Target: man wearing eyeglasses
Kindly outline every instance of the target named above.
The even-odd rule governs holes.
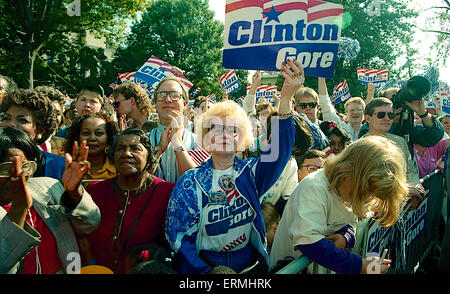
[[[326,156],[325,152],[318,150],[313,149],[309,149],[303,156],[299,157],[295,157],[298,167],[299,167],[297,172],[298,178],[298,182],[300,183],[302,179],[311,173],[316,171],[322,168],[325,161]]]
[[[317,125],[321,124],[317,117],[318,111],[318,95],[313,89],[306,87],[301,87],[294,96],[295,100],[295,109],[297,113],[302,113],[306,115],[310,121]]]
[[[201,148],[196,145],[196,138],[195,134],[184,128],[185,122],[185,118],[183,114],[188,104],[189,95],[187,90],[177,77],[171,76],[162,80],[156,88],[153,99],[159,118],[159,122],[158,127],[154,129],[148,134],[151,140],[152,145],[164,148],[157,150],[157,156],[160,157],[159,163],[155,172],[155,176],[171,182],[175,183],[184,172],[194,167],[209,156],[206,152],[203,153]],[[193,152],[199,151],[193,155]]]
[[[388,132],[389,131],[396,116],[395,112],[393,110],[393,106],[392,101],[386,98],[374,98],[365,106],[365,119],[369,127],[369,130],[363,137],[374,135],[386,137],[395,143],[402,151],[406,160],[407,165],[407,169],[406,173],[408,182],[415,185],[420,183],[418,173],[413,163],[406,140],[402,137],[393,134]]]

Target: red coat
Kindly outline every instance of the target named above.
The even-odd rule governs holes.
[[[116,273],[125,273],[125,261],[129,250],[134,247],[155,242],[168,248],[164,233],[164,229],[167,207],[169,199],[175,184],[171,182],[167,182],[154,176],[155,180],[148,190],[138,196],[132,191],[127,198],[127,191],[120,191],[113,182],[114,178],[90,184],[86,189],[92,197],[99,208],[101,213],[101,221],[99,227],[87,236],[92,255],[89,259],[93,258],[97,265],[102,265],[108,267]],[[127,243],[126,248],[122,248],[117,258],[113,252],[119,252],[116,248],[122,247],[135,221],[155,187],[157,183],[160,183],[133,231],[131,236]]]

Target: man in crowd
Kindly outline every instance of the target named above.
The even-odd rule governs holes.
[[[85,83],[80,89],[77,96],[76,100],[72,102],[75,105],[74,110],[74,117],[82,116],[86,114],[93,113],[97,113],[101,111],[103,107],[104,103],[104,96],[103,89],[99,85],[92,83]],[[61,128],[57,131],[56,136],[66,138],[69,125]]]
[[[149,115],[153,112],[152,110],[154,109],[148,96],[145,90],[138,85],[134,83],[130,82],[125,83],[121,84],[114,90],[112,94],[114,99],[113,105],[117,113],[117,117],[119,120],[122,116],[124,120],[131,119],[135,126],[142,128],[143,124],[149,119]]]
[[[415,168],[409,152],[407,143],[404,138],[388,132],[392,125],[394,119],[396,115],[393,110],[392,101],[386,98],[375,98],[368,103],[365,109],[365,119],[369,127],[369,131],[364,136],[364,137],[373,135],[386,137],[395,143],[403,152],[407,165],[406,175],[409,183],[414,185],[416,184],[420,184],[418,172]]]
[[[10,78],[6,76],[0,75],[0,104],[2,103],[3,99],[7,92],[12,91],[17,89],[17,84]]]
[[[155,90],[154,101],[159,120],[158,127],[154,129],[148,134],[151,140],[152,146],[159,146],[157,153],[157,157],[161,156],[159,163],[154,175],[167,181],[176,182],[183,173],[191,168],[195,167],[209,156],[206,152],[196,145],[196,136],[191,132],[184,128],[184,111],[188,104],[189,95],[187,90],[178,78],[171,76],[161,80]],[[165,142],[170,138],[169,142]]]
[[[353,97],[347,100],[344,105],[346,118],[347,118],[348,122],[342,121],[335,109],[329,97],[325,78],[318,77],[318,85],[319,91],[318,100],[320,105],[323,118],[324,121],[332,121],[340,125],[342,129],[346,131],[350,138],[352,142],[358,139],[358,134],[362,125],[364,118],[364,114],[365,104],[364,100],[360,97]]]
[[[297,162],[298,170],[297,172],[299,184],[301,180],[309,174],[316,171],[321,168],[322,168],[325,161],[326,155],[323,151],[313,149],[309,149],[303,156],[295,158]]]
[[[318,95],[313,89],[306,87],[301,87],[296,93],[294,97],[295,99],[295,111],[300,114],[301,113],[305,114],[311,122],[318,126],[320,123],[317,116],[318,114]]]

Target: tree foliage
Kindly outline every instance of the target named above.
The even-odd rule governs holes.
[[[0,0],[0,22],[4,32],[0,37],[0,60],[2,64],[0,69],[14,78],[20,86],[34,88],[34,69],[36,61],[42,68],[43,51],[46,53],[46,58],[50,60],[59,60],[66,57],[60,64],[73,61],[74,56],[67,58],[68,53],[83,53],[89,49],[83,49],[85,40],[81,38],[89,31],[93,32],[98,37],[102,36],[106,38],[108,44],[113,45],[120,40],[121,28],[125,26],[127,19],[136,17],[137,13],[149,6],[150,2],[146,0],[117,0],[113,1],[83,0],[64,1],[60,0]],[[74,73],[65,69],[59,76],[70,75]],[[36,73],[46,72],[43,68],[36,69]],[[38,75],[37,80],[46,79]],[[72,62],[68,67],[73,67]]]
[[[219,98],[223,95],[218,82],[219,76],[227,71],[222,68],[223,24],[214,19],[214,12],[209,9],[208,0],[156,0],[142,16],[141,20],[132,26],[131,32],[125,41],[125,45],[117,50],[116,57],[113,63],[113,70],[118,73],[136,71],[152,54],[185,71],[185,75],[194,85],[194,89],[198,87],[202,88],[201,95],[208,95],[214,93]],[[237,75],[244,79],[246,71],[240,71]]]

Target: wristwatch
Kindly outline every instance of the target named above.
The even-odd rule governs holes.
[[[182,146],[174,147],[174,152],[187,151],[187,149],[183,146],[185,145],[180,145]]]
[[[423,115],[419,115],[420,118],[422,119],[426,117],[429,113],[427,109]]]

